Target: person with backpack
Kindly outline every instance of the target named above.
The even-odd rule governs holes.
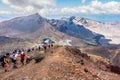
[[[28,47],[27,52],[31,52],[31,49],[29,48]]]
[[[9,68],[9,63],[8,65],[9,59],[9,55],[11,54],[7,53],[2,57],[2,67],[6,68],[5,69],[5,73],[6,72],[10,71],[8,70]]]
[[[22,51],[20,55],[20,60],[22,64],[23,65],[24,65],[25,55],[26,57],[25,52]]]
[[[14,52],[13,52],[10,58],[11,58],[11,60],[13,63],[13,68],[17,68],[17,60],[18,54]]]

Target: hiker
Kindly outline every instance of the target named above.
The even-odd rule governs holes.
[[[32,47],[32,51],[34,51],[34,47]]]
[[[22,51],[20,55],[20,60],[22,64],[23,66],[24,64],[25,54],[26,53]]]
[[[20,54],[22,52],[19,48],[17,51],[17,54]]]
[[[53,47],[53,44],[51,44],[51,47]]]
[[[11,56],[11,60],[13,63],[13,68],[17,68],[17,60],[18,54],[14,52],[13,52]]]
[[[45,54],[47,51],[47,44],[45,44],[43,45],[44,51]]]
[[[47,49],[47,45],[45,44],[43,46],[45,51]]]
[[[13,52],[13,53],[17,53],[17,49],[16,48]]]
[[[22,47],[21,51],[25,51]]]
[[[50,49],[50,44],[48,46]]]
[[[41,48],[39,44],[38,48],[39,52]]]
[[[27,52],[31,52],[31,49],[29,48],[28,47]]]
[[[6,72],[10,71],[8,70],[9,68],[9,63],[8,65],[9,59],[9,53],[6,53],[2,58],[2,67],[6,68],[5,69],[5,73]]]

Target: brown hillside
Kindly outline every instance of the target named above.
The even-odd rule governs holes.
[[[111,52],[110,50],[112,50],[108,48],[103,46],[88,46],[90,47],[86,47],[81,49],[82,51],[82,52],[86,53],[100,56],[106,58],[110,58]]]
[[[32,61],[28,64],[15,70],[5,73],[1,74],[1,72],[0,71],[0,76],[1,80],[116,80],[120,79],[120,75],[109,72],[107,72],[103,71],[96,66],[90,59],[90,57],[85,54],[81,53],[77,48],[73,47],[59,47],[53,50],[54,51],[49,51],[46,53],[44,54],[47,54],[45,58],[40,62],[38,63],[34,63],[36,62]]]

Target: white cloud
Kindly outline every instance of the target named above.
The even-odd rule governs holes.
[[[87,9],[91,9],[89,10],[91,14],[120,14],[120,2],[111,1],[111,2],[104,3],[97,1],[92,1],[91,4],[90,3],[87,7],[86,5]]]
[[[55,6],[56,2],[55,4],[55,0],[2,0],[3,3],[16,6],[18,7],[18,6],[23,8],[29,6],[33,6],[35,8],[43,8],[49,6]]]
[[[7,0],[2,0],[3,3],[8,4],[9,4],[9,1]]]
[[[43,16],[48,15],[68,15],[72,14],[70,15],[81,14],[89,14],[87,15],[92,14],[99,14],[97,15],[102,14],[120,14],[120,2],[110,1],[112,2],[103,3],[99,1],[95,0],[96,1],[93,1],[87,5],[84,5],[76,7],[71,7],[73,8],[69,7],[65,7],[60,9],[61,8],[54,8],[46,9],[42,10],[45,12],[40,12],[40,14],[46,14]]]
[[[13,9],[14,9],[14,12],[12,13],[14,13],[18,12],[19,14],[23,13],[23,14],[27,13],[31,13],[40,12],[42,14],[46,12],[45,10],[50,7],[54,7],[56,5],[55,0],[2,0],[3,3],[8,5],[9,6]]]
[[[55,14],[56,13],[61,14],[120,14],[120,2],[110,1],[112,2],[103,3],[99,1],[95,0],[96,1],[93,1],[87,5],[77,6],[79,7],[74,7],[70,8],[72,7],[66,7],[65,9],[65,7],[61,9],[56,10]],[[51,11],[53,11],[52,9]]]
[[[83,5],[75,7],[68,7],[58,8],[56,3],[55,0],[2,0],[3,2],[4,3],[8,5],[12,8],[16,10],[12,13],[25,14],[38,12],[41,13],[39,14],[43,16],[58,15],[66,15],[73,14],[71,15],[80,14],[120,14],[120,2],[111,1],[104,3],[101,2],[97,0],[93,0],[88,4],[87,5],[83,3],[87,2],[85,1],[87,0],[82,0]]]
[[[11,14],[11,12],[9,11],[0,10],[0,15],[4,14],[5,15]]]

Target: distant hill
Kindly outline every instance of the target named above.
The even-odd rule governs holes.
[[[4,36],[0,36],[0,44],[3,45],[9,43],[20,41],[24,41],[22,39],[14,38],[6,37]]]
[[[90,47],[86,47],[81,49],[82,51],[83,52],[89,54],[91,54],[99,56],[106,58],[110,58],[110,56],[112,53],[109,48],[102,46],[88,46]],[[111,50],[112,50],[112,49],[111,48]]]
[[[105,23],[99,22],[85,18],[79,17],[75,17],[73,21],[73,22],[77,24],[82,25],[86,28],[96,33],[98,33],[102,35],[104,35],[105,38],[110,40],[110,43],[113,44],[120,44],[119,40],[120,42],[120,30],[119,32],[120,28],[120,22],[107,22]]]
[[[119,66],[120,68],[120,45],[112,45],[107,47],[103,46],[92,46],[81,48],[81,52],[86,53],[89,55],[91,55],[92,53],[92,55],[100,57],[101,55],[101,57],[109,59],[109,62],[113,65]]]
[[[34,45],[32,43],[26,40],[25,40],[18,38],[13,38],[2,36],[0,36],[0,54],[4,52],[11,52],[15,49],[19,48],[20,49],[24,48],[25,49],[31,45],[31,44]]]

